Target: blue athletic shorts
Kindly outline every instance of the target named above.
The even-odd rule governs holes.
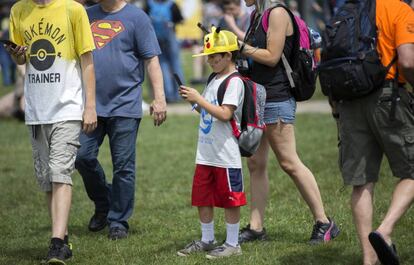
[[[279,102],[268,102],[265,104],[264,121],[267,124],[276,124],[280,121],[284,123],[293,124],[295,120],[296,105],[296,101],[292,96],[291,98],[285,101]]]

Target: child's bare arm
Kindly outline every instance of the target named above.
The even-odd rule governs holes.
[[[83,130],[85,133],[89,133],[93,131],[97,126],[96,100],[95,81],[95,75],[92,52],[86,52],[80,56],[80,62],[82,71],[82,75],[85,92],[85,106],[83,116]]]
[[[181,86],[180,91],[181,96],[186,100],[192,104],[197,104],[199,112],[201,108],[206,110],[209,114],[221,121],[229,121],[233,116],[235,109],[236,111],[236,106],[230,105],[225,105],[219,106],[212,104],[203,98],[197,90],[189,87]]]

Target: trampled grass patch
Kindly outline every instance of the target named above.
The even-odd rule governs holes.
[[[272,156],[269,165],[271,189],[265,224],[271,238],[268,242],[243,245],[243,256],[209,263],[202,254],[184,258],[176,256],[176,251],[190,241],[199,238],[200,232],[196,209],[190,206],[191,187],[196,147],[198,118],[194,116],[169,116],[167,123],[161,127],[154,128],[148,116],[142,121],[138,137],[137,170],[135,212],[130,221],[130,235],[128,239],[117,242],[107,240],[107,231],[94,233],[87,231],[87,224],[94,209],[84,190],[83,183],[77,172],[74,176],[74,191],[69,230],[74,249],[74,257],[70,264],[102,265],[145,264],[317,264],[360,264],[361,256],[349,206],[350,188],[343,188],[337,165],[337,152],[336,127],[330,115],[298,115],[296,131],[298,150],[302,159],[314,172],[321,190],[327,213],[336,220],[342,231],[339,237],[329,244],[318,246],[306,245],[312,229],[312,216],[289,177],[283,173]],[[28,131],[23,124],[11,120],[0,122],[0,264],[15,265],[37,264],[46,253],[50,234],[50,226],[43,195],[39,191],[34,177]],[[404,264],[414,264],[413,250],[414,242],[414,217],[412,209],[399,223],[395,232],[395,240]],[[392,178],[388,166],[384,165],[380,182],[376,189],[375,205],[376,209],[375,224],[384,216],[396,179]],[[219,242],[225,239],[224,211],[216,209],[216,237]],[[109,149],[105,141],[100,153],[100,160],[109,178],[112,174]],[[241,226],[247,225],[249,210],[247,206],[242,209]],[[249,191],[249,176],[246,166],[244,170],[247,195]]]

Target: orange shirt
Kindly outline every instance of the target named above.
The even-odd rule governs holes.
[[[397,47],[403,44],[414,43],[414,12],[410,7],[410,6],[398,0],[376,0],[376,23],[378,30],[378,40],[377,49],[381,57],[382,62],[384,66],[387,66],[395,56]],[[396,67],[395,63],[388,73],[386,79],[392,79],[395,77]],[[400,82],[405,82],[405,81],[400,72]]]

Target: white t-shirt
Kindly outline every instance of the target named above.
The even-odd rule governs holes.
[[[196,161],[197,164],[228,168],[241,168],[242,166],[240,153],[237,140],[233,134],[231,125],[229,121],[223,122],[213,117],[202,108],[200,115],[199,135],[198,142]],[[239,78],[235,77],[230,80],[223,99],[222,105],[232,105],[237,107],[234,113],[234,117],[237,123],[239,124],[242,114],[242,108],[244,93],[244,88],[243,81]],[[203,94],[204,98],[209,102],[215,105],[218,105],[217,94],[219,86],[230,74],[217,79],[215,77],[207,86]]]

